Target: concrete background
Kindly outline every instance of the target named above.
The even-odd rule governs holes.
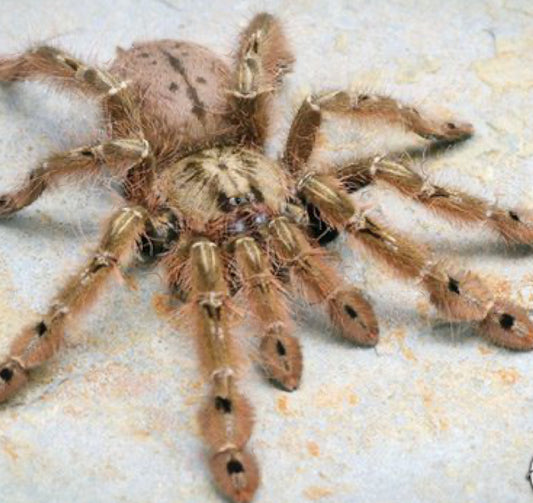
[[[344,257],[343,274],[364,285],[378,312],[382,337],[375,351],[353,348],[333,337],[323,318],[300,306],[295,309],[305,353],[305,374],[301,390],[289,395],[273,389],[251,366],[244,388],[256,407],[257,421],[251,445],[262,467],[263,481],[256,502],[488,502],[529,502],[533,494],[526,476],[533,453],[533,356],[494,348],[475,336],[469,327],[439,323],[425,295],[414,287],[392,279],[388,271],[340,243],[330,248]],[[282,98],[279,125],[269,150],[276,156],[295,106],[307,92],[325,87],[361,87],[384,91],[441,113],[452,113],[475,124],[477,136],[459,149],[424,163],[423,170],[431,179],[457,186],[504,205],[533,207],[533,8],[530,1],[362,1],[224,2],[164,0],[127,1],[3,0],[0,6],[0,53],[12,53],[40,40],[59,44],[90,61],[106,64],[112,58],[115,45],[126,47],[134,40],[167,37],[201,42],[227,56],[245,23],[256,11],[269,10],[283,18],[298,61]],[[205,391],[196,369],[193,343],[187,334],[172,328],[152,307],[163,290],[157,271],[135,271],[137,291],[117,282],[69,335],[66,350],[35,375],[27,389],[0,410],[0,500],[8,502],[220,502],[210,481],[194,418]],[[27,322],[44,310],[68,272],[75,270],[98,237],[101,221],[118,201],[108,189],[90,183],[64,186],[0,225],[0,340],[3,348]],[[32,83],[0,87],[0,188],[13,186],[48,152],[85,143],[98,136],[98,114],[92,106]],[[533,257],[529,248],[507,249],[496,236],[482,229],[458,229],[384,190],[370,189],[360,196],[383,220],[432,245],[441,254],[484,275],[494,291],[533,308]],[[379,131],[356,128],[331,137],[325,146],[340,156],[382,149]]]

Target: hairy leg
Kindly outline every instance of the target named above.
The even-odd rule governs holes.
[[[0,217],[7,216],[16,212],[34,202],[51,184],[68,175],[76,175],[81,176],[97,172],[104,164],[119,173],[124,174],[133,167],[142,164],[152,165],[154,160],[146,140],[126,139],[124,140],[110,140],[97,145],[78,148],[73,150],[52,155],[48,158],[37,168],[32,171],[24,185],[10,193],[0,195]]]
[[[235,81],[232,94],[235,106],[234,117],[239,128],[239,135],[245,142],[260,146],[264,145],[270,122],[270,106],[274,95],[281,85],[283,76],[291,70],[294,58],[291,52],[279,21],[273,15],[262,13],[255,16],[241,35],[236,58]]]
[[[450,320],[465,320],[478,322],[482,333],[494,343],[511,349],[524,350],[533,350],[533,325],[523,309],[511,303],[494,299],[490,291],[474,273],[451,270],[436,262],[429,249],[399,235],[369,219],[355,205],[335,177],[328,175],[307,174],[301,181],[299,187],[301,197],[318,208],[325,221],[334,227],[343,227],[367,250],[387,265],[401,277],[419,281],[429,293],[431,302]]]
[[[398,125],[415,134],[425,139],[438,141],[453,142],[464,140],[473,134],[473,127],[469,124],[456,121],[441,121],[424,116],[415,108],[385,96],[364,94],[351,94],[345,91],[335,91],[308,97],[304,100],[297,113],[292,123],[287,142],[283,159],[288,170],[293,173],[299,173],[303,171],[314,150],[317,136],[321,125],[324,113],[352,117],[363,120],[380,120],[394,125]]]
[[[47,313],[37,322],[28,327],[16,337],[11,345],[8,357],[0,365],[0,401],[4,401],[26,383],[29,371],[50,359],[58,350],[62,343],[65,327],[76,320],[81,312],[89,307],[97,297],[109,276],[121,265],[126,264],[131,256],[137,240],[144,231],[147,214],[142,207],[125,207],[117,212],[110,221],[96,252],[84,267],[68,280]]]
[[[280,384],[284,389],[291,391],[297,388],[300,382],[303,362],[300,345],[297,339],[290,334],[290,319],[281,287],[279,283],[270,270],[270,264],[267,258],[255,240],[250,237],[243,237],[236,240],[235,245],[235,256],[237,265],[251,311],[262,325],[263,332],[260,347],[260,353],[261,363],[268,377]]]
[[[395,158],[379,157],[359,160],[341,167],[334,173],[342,182],[348,190],[357,190],[361,187],[372,183],[382,181],[389,185],[404,195],[413,199],[441,216],[455,220],[461,223],[472,224],[486,224],[499,233],[510,243],[520,243],[533,244],[533,215],[527,212],[499,208],[491,205],[485,200],[467,194],[459,190],[445,188],[431,183],[415,172],[413,162],[407,155]]]
[[[212,450],[210,465],[215,481],[222,492],[236,502],[250,502],[256,490],[259,482],[259,474],[255,458],[244,449],[251,434],[253,423],[253,409],[237,388],[238,363],[239,357],[238,350],[229,330],[228,309],[229,297],[218,247],[208,240],[200,240],[193,243],[190,248],[190,305],[193,312],[199,357],[203,369],[211,381],[212,391],[199,416],[201,430],[206,442]]]
[[[62,50],[48,46],[41,46],[17,56],[0,56],[0,81],[8,81],[35,80],[50,77],[64,86],[74,88],[93,96],[103,96],[106,106],[117,120],[124,119],[134,125],[130,134],[134,137],[133,131],[139,133],[139,110],[128,88],[127,83],[119,80],[106,71],[85,64]]]
[[[326,304],[330,317],[345,338],[361,345],[368,346],[374,346],[378,341],[379,331],[377,322],[372,307],[364,298],[359,290],[344,283],[336,271],[325,263],[321,250],[312,247],[303,233],[297,226],[284,217],[277,217],[270,224],[269,229],[274,251],[281,264],[288,266],[295,277],[302,282],[308,296],[312,300]]]

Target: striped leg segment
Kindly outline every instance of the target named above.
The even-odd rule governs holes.
[[[301,378],[303,362],[300,345],[297,339],[290,334],[290,319],[285,300],[279,283],[270,270],[270,264],[267,258],[255,240],[250,237],[241,237],[235,243],[235,257],[249,305],[252,312],[261,324],[262,334],[260,349],[261,363],[268,377],[279,384],[286,390],[291,391],[297,388]]]
[[[277,217],[270,224],[270,235],[276,255],[282,264],[289,266],[292,272],[303,284],[309,297],[313,300],[325,303],[333,323],[337,326],[344,337],[358,344],[366,346],[373,346],[378,342],[379,332],[378,325],[372,307],[364,298],[359,290],[344,283],[335,270],[328,266],[321,257],[321,251],[312,247],[303,233],[297,226],[284,217]]]
[[[235,502],[250,502],[259,484],[258,468],[254,457],[243,449],[250,438],[253,424],[253,411],[251,405],[237,389],[238,359],[238,352],[228,327],[228,292],[219,251],[215,244],[206,240],[201,240],[191,244],[190,255],[191,277],[191,302],[194,310],[195,328],[199,356],[202,367],[211,381],[212,391],[200,415],[200,427],[206,442],[212,450],[210,465],[214,478],[221,491]]]
[[[435,261],[430,250],[401,236],[378,224],[367,217],[357,208],[335,178],[328,175],[316,175],[311,174],[303,178],[299,185],[300,194],[305,200],[319,208],[321,215],[327,223],[333,226],[343,226],[364,248],[383,262],[401,277],[420,281],[429,293],[431,302],[450,320],[465,320],[479,322],[480,332],[495,343],[511,349],[524,350],[533,350],[533,326],[524,310],[510,303],[495,300],[489,290],[477,276],[470,272],[452,271]]]
[[[52,155],[42,163],[40,167],[33,170],[24,184],[12,192],[0,195],[0,217],[8,216],[20,210],[34,202],[47,188],[60,179],[68,175],[81,176],[95,174],[104,164],[117,171],[125,172],[133,167],[143,164],[152,164],[154,161],[147,142],[143,140],[129,139],[107,141],[95,146],[88,146]]]
[[[64,86],[76,88],[90,95],[102,96],[106,99],[107,105],[114,109],[120,108],[122,114],[129,117],[138,125],[138,109],[131,96],[126,83],[117,79],[106,71],[95,67],[89,66],[60,49],[48,46],[41,46],[17,56],[0,56],[0,81],[10,82],[28,80],[34,80],[45,77],[55,78],[57,82]]]
[[[83,268],[68,280],[45,316],[37,322],[26,328],[11,344],[9,355],[0,365],[0,401],[4,401],[26,383],[29,370],[39,366],[51,358],[59,349],[63,341],[63,334],[66,326],[77,320],[79,314],[90,306],[96,299],[110,275],[120,266],[128,263],[137,242],[144,230],[147,217],[145,210],[140,207],[125,207],[113,216],[100,243],[97,251]]]
[[[497,208],[480,198],[475,197],[458,190],[445,188],[431,183],[418,174],[414,169],[413,161],[406,157],[391,158],[383,157],[375,157],[356,161],[340,168],[336,174],[348,189],[357,190],[361,187],[376,182],[384,182],[405,196],[409,197],[443,217],[452,219],[464,224],[486,224],[500,234],[510,243],[518,243],[533,244],[533,215],[529,212]]]
[[[304,100],[293,121],[289,134],[284,155],[284,163],[292,173],[302,172],[305,166],[314,150],[318,133],[321,125],[324,113],[352,117],[363,120],[381,120],[394,125],[398,125],[423,138],[436,141],[454,142],[463,140],[473,135],[473,128],[471,124],[454,121],[440,121],[423,116],[417,109],[385,96],[365,94],[354,94],[343,91],[335,91],[308,97]]]
[[[269,110],[274,93],[279,89],[284,75],[292,68],[294,57],[290,51],[280,23],[274,16],[266,13],[260,13],[254,17],[248,26],[241,35],[237,56],[235,76],[235,89],[232,94],[235,102],[235,112],[241,136],[246,143],[251,143],[257,146],[262,146],[266,139],[271,118]]]

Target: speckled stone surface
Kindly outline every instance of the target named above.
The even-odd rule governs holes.
[[[295,311],[305,355],[305,374],[300,391],[287,395],[269,386],[251,365],[243,388],[256,406],[257,420],[251,445],[262,467],[263,484],[255,500],[259,503],[319,502],[324,503],[387,502],[530,502],[533,494],[526,476],[533,453],[533,354],[517,354],[487,345],[466,326],[439,324],[425,295],[415,287],[392,279],[388,271],[340,242],[330,249],[344,257],[342,272],[365,288],[376,307],[381,326],[381,341],[375,350],[356,349],[334,337],[322,318],[299,306]],[[423,170],[433,180],[459,187],[504,205],[533,207],[533,7],[529,0],[365,2],[361,1],[225,2],[156,0],[71,2],[66,0],[3,0],[0,6],[0,52],[13,52],[41,40],[60,44],[83,58],[104,64],[112,59],[115,46],[155,38],[180,38],[205,44],[227,56],[240,30],[253,13],[266,8],[283,18],[298,60],[280,103],[279,126],[269,150],[276,155],[297,103],[307,92],[325,87],[362,87],[384,91],[438,112],[454,114],[475,124],[477,133],[473,140],[440,158],[424,161]],[[115,281],[89,315],[69,335],[65,351],[34,375],[28,388],[0,410],[0,500],[11,503],[124,502],[170,502],[213,503],[220,501],[209,479],[194,417],[205,392],[196,367],[193,342],[187,334],[171,326],[152,308],[157,294],[164,291],[158,272],[142,269],[134,273],[137,290]],[[3,352],[16,332],[43,311],[66,275],[77,268],[97,238],[101,222],[118,201],[111,191],[90,182],[62,187],[0,225],[0,344]],[[92,106],[35,84],[0,85],[0,188],[12,186],[48,152],[81,144],[99,136],[98,114]],[[433,246],[436,252],[482,274],[497,294],[507,295],[527,308],[533,308],[533,251],[507,248],[485,229],[456,228],[385,190],[369,189],[359,197],[375,216]],[[382,148],[376,131],[353,126],[353,134],[332,135],[323,145],[345,157]]]

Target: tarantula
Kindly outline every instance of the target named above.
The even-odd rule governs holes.
[[[171,294],[187,303],[182,309],[192,319],[200,363],[212,388],[199,417],[200,429],[210,450],[210,468],[220,491],[235,502],[250,502],[260,482],[256,459],[245,448],[252,431],[252,407],[238,389],[242,357],[230,330],[233,296],[240,290],[257,322],[260,362],[269,378],[288,391],[298,388],[302,372],[302,356],[299,342],[292,334],[285,292],[300,285],[310,300],[323,304],[342,336],[364,347],[378,343],[379,326],[371,306],[359,289],[343,281],[319,247],[344,231],[401,277],[418,282],[426,289],[434,306],[450,321],[472,321],[491,342],[515,350],[533,349],[533,328],[525,310],[504,299],[496,299],[475,274],[453,269],[435,260],[428,249],[373,221],[348,194],[380,180],[443,216],[465,223],[486,223],[509,241],[532,243],[533,227],[527,214],[495,207],[480,199],[430,183],[417,173],[410,157],[393,153],[322,168],[313,160],[323,117],[350,117],[394,124],[434,144],[461,142],[474,134],[469,123],[435,119],[389,97],[335,90],[306,97],[294,117],[282,157],[275,161],[265,156],[264,147],[269,131],[273,101],[294,61],[278,19],[264,12],[255,16],[241,35],[232,69],[205,47],[188,42],[161,40],[134,44],[129,50],[117,49],[117,57],[108,70],[89,66],[55,47],[41,46],[20,55],[0,58],[0,81],[16,81],[50,77],[62,85],[98,98],[105,112],[108,140],[47,157],[18,189],[0,196],[0,217],[11,215],[35,201],[44,191],[66,175],[98,174],[106,167],[119,181],[125,205],[112,216],[92,258],[66,282],[46,314],[13,339],[9,353],[0,365],[0,400],[6,400],[27,382],[31,370],[49,360],[62,345],[65,329],[97,298],[107,279],[141,254],[163,264]]]

